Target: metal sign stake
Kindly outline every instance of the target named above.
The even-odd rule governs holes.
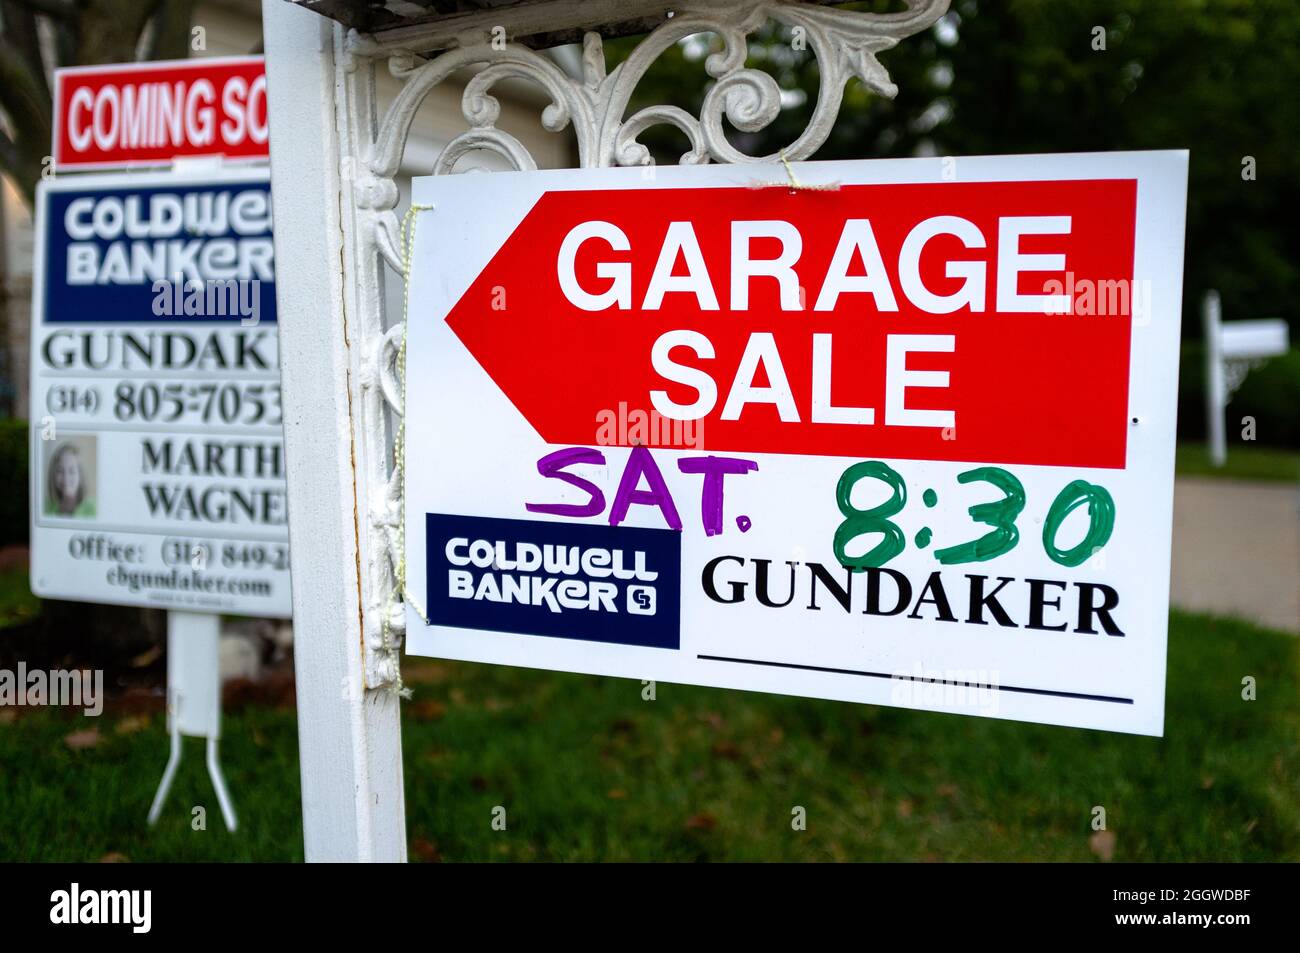
[[[149,826],[156,824],[182,757],[182,735],[206,738],[206,764],[227,829],[233,833],[237,827],[237,818],[219,762],[221,695],[219,664],[219,615],[181,611],[168,611],[168,728],[171,740],[169,757],[148,815]]]

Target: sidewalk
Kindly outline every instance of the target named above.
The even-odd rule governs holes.
[[[1171,602],[1180,608],[1242,617],[1269,627],[1300,633],[1300,488],[1293,484],[1239,481],[1219,478],[1177,477],[1175,484]]]

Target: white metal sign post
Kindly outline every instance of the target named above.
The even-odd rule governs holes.
[[[401,860],[406,854],[397,694],[401,642],[407,621],[398,587],[403,557],[400,528],[402,493],[389,438],[402,411],[402,386],[394,369],[403,331],[398,315],[385,315],[382,288],[403,276],[399,174],[409,131],[429,91],[470,67],[488,66],[464,87],[463,107],[468,129],[449,143],[433,166],[437,174],[455,171],[465,154],[485,149],[519,170],[536,168],[523,143],[495,125],[500,112],[492,88],[504,80],[523,80],[543,89],[552,102],[542,119],[547,129],[572,132],[582,167],[645,166],[650,156],[636,138],[651,125],[671,124],[690,142],[683,163],[776,161],[777,156],[747,157],[725,137],[724,118],[746,130],[759,130],[781,112],[780,88],[745,67],[746,37],[774,21],[800,32],[818,63],[821,88],[807,126],[785,150],[787,159],[807,159],[824,141],[834,123],[846,83],[855,78],[879,96],[897,92],[875,54],[935,24],[949,0],[910,0],[903,11],[881,15],[793,1],[718,5],[715,0],[640,0],[630,3],[557,0],[443,15],[410,8],[384,13],[384,27],[367,35],[320,18],[294,2],[263,0],[270,97],[277,121],[272,129],[287,452],[295,574],[296,660],[306,853],[310,860]],[[715,33],[725,49],[706,61],[712,84],[698,116],[665,107],[629,108],[638,83],[659,56],[690,35]],[[632,20],[649,32],[617,70],[607,70],[599,29]],[[578,76],[527,43],[587,31]],[[399,91],[380,112],[377,74],[394,76]],[[347,7],[309,4],[347,21]]]
[[[178,764],[183,734],[207,738],[207,763],[226,824],[233,831],[237,821],[217,759],[220,730],[219,613],[285,618],[291,610],[274,286],[271,199],[267,168],[222,169],[221,154],[266,159],[265,81],[260,57],[212,62],[136,64],[71,70],[58,74],[56,148],[61,168],[122,167],[175,162],[171,171],[60,176],[39,186],[32,340],[32,469],[32,589],[45,597],[168,609],[168,725],[172,750],[148,819],[156,822]]]
[[[336,101],[335,33],[329,21],[279,0],[264,0],[263,13],[270,93],[276,120],[271,132],[273,177],[292,186],[275,192],[277,234],[299,236],[300,240],[280,242],[277,251],[282,386],[285,398],[285,442],[293,517],[289,529],[294,558],[295,657],[305,849],[309,861],[397,861],[406,857],[398,697],[377,673],[367,679],[365,649],[380,645],[380,595],[363,588],[379,558],[373,522],[380,491],[358,485],[357,457],[384,452],[372,446],[359,450],[360,434],[352,419],[364,388],[374,399],[380,316],[361,310],[352,247],[344,267],[343,217],[352,185],[342,178],[338,123],[364,122]],[[378,281],[365,288],[372,309],[378,309]],[[349,217],[346,228],[361,230]]]

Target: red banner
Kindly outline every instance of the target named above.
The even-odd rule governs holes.
[[[265,159],[268,155],[267,99],[264,60],[260,57],[202,59],[71,68],[56,70],[54,145],[55,168],[104,168],[167,163],[178,157],[223,156],[232,159]]]
[[[1131,326],[1144,303],[1133,283],[1136,181],[1109,180],[844,186],[836,191],[732,188],[551,192],[542,197],[447,316],[449,327],[549,444],[592,444],[601,413],[620,406],[702,421],[703,446],[711,450],[1122,468],[1125,462]]]

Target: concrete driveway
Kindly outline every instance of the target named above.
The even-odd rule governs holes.
[[[1180,608],[1241,617],[1270,627],[1300,634],[1300,488],[1296,484],[1243,481],[1215,478],[1177,477],[1175,484],[1171,602]]]

